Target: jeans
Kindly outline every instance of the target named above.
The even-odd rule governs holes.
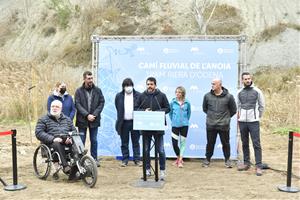
[[[250,165],[250,160],[249,141],[249,133],[252,140],[254,150],[256,166],[259,168],[262,168],[262,151],[260,141],[260,125],[258,121],[256,122],[239,122],[239,126],[241,135],[242,145],[244,161],[245,166],[246,165]]]
[[[145,133],[147,134],[144,134],[146,144],[145,148],[146,154],[146,168],[147,170],[150,169],[150,162],[151,158],[150,157],[151,145],[152,135],[157,143],[158,147],[159,160],[160,170],[165,170],[166,157],[164,149],[164,145],[163,134],[151,134]]]
[[[225,158],[225,162],[226,161],[230,158],[230,153],[229,130],[223,130],[223,131],[215,129],[207,129],[207,138],[206,153],[206,157],[209,162],[214,152],[214,148],[217,136],[219,134],[222,145],[223,154]]]
[[[135,130],[133,130],[133,120],[124,120],[122,127],[122,131],[120,135],[121,141],[121,149],[123,158],[122,159],[123,162],[128,163],[129,157],[129,133],[131,133],[132,146],[133,152],[133,160],[136,161],[140,161],[140,146],[139,142],[140,136],[140,132]]]
[[[90,149],[91,155],[97,162],[97,148],[98,150],[97,146],[98,144],[97,139],[98,127],[94,128],[89,128],[90,136],[90,144],[91,142]],[[87,128],[79,128],[78,126],[78,129],[80,133],[85,133],[82,135],[80,135],[81,138],[84,145],[85,145],[86,138],[86,134]]]

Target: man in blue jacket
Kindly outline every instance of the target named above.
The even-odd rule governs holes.
[[[115,126],[117,132],[120,136],[121,140],[122,161],[121,166],[125,168],[128,164],[129,156],[129,133],[131,133],[131,137],[133,152],[133,160],[136,166],[142,166],[142,163],[140,161],[140,146],[139,142],[140,136],[140,132],[136,130],[133,130],[133,116],[134,104],[137,100],[140,95],[140,93],[133,88],[134,86],[133,81],[129,78],[123,79],[122,87],[122,91],[117,94],[115,98],[115,105],[117,112],[117,118]]]
[[[101,89],[94,85],[93,80],[93,74],[89,71],[83,72],[83,78],[84,82],[81,87],[78,88],[75,93],[75,105],[77,110],[76,119],[76,125],[81,133],[85,133],[81,138],[85,145],[87,127],[90,133],[91,151],[91,155],[96,161],[98,168],[100,164],[97,158],[98,143],[97,138],[98,128],[100,125],[101,113],[103,109],[105,101],[104,97],[102,93]]]

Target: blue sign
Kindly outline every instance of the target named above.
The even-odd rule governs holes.
[[[133,116],[133,129],[136,130],[142,130],[146,131],[151,130],[164,131],[165,129],[165,112],[159,111],[134,111]]]
[[[144,40],[124,39],[126,40],[101,40],[99,44],[98,82],[99,87],[102,89],[106,101],[102,115],[101,124],[99,131],[99,144],[98,155],[103,156],[121,156],[120,143],[120,138],[115,129],[116,111],[114,103],[115,95],[122,90],[121,86],[123,79],[130,77],[133,81],[136,90],[142,92],[146,89],[146,81],[147,77],[152,76],[157,79],[157,87],[166,94],[170,102],[175,96],[175,88],[182,85],[186,90],[186,97],[191,103],[191,107],[192,111],[187,139],[185,157],[195,157],[193,158],[205,157],[206,141],[206,116],[202,109],[202,103],[204,95],[211,90],[211,80],[214,78],[221,78],[224,87],[228,89],[231,94],[235,95],[237,91],[238,77],[238,41],[218,41],[168,40],[158,40],[154,39]],[[231,151],[231,158],[237,158],[237,128],[236,117],[234,116],[231,121],[230,137]],[[172,147],[171,132],[171,123],[168,115],[167,118],[167,126],[164,137],[165,145],[165,149],[167,157],[176,157]],[[215,148],[214,158],[223,158],[222,146],[218,137]]]

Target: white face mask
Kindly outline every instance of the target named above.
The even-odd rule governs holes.
[[[131,94],[133,90],[133,87],[131,86],[126,86],[124,89],[127,94]]]

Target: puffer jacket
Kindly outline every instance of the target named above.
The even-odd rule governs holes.
[[[228,130],[230,126],[230,120],[232,116],[236,113],[237,109],[236,104],[234,98],[228,91],[226,88],[222,87],[223,91],[221,95],[216,96],[212,90],[204,96],[203,103],[202,108],[203,106],[203,111],[207,114],[206,121],[206,125],[207,129],[209,129]]]
[[[238,115],[238,121],[243,122],[252,122],[259,121],[263,114],[265,106],[265,102],[264,97],[262,91],[258,88],[251,84],[252,85],[243,88],[239,90],[237,95]]]
[[[70,118],[65,116],[66,115],[61,114],[60,118],[57,119],[53,116],[48,113],[48,114],[40,118],[37,123],[35,133],[37,139],[46,144],[51,144],[56,135],[63,134],[76,131],[76,129],[73,124],[73,123]]]
[[[169,114],[172,125],[172,127],[178,127],[189,126],[189,121],[191,114],[191,106],[189,101],[185,99],[185,100],[182,106],[179,104],[176,98],[173,98],[170,104],[170,112]]]

